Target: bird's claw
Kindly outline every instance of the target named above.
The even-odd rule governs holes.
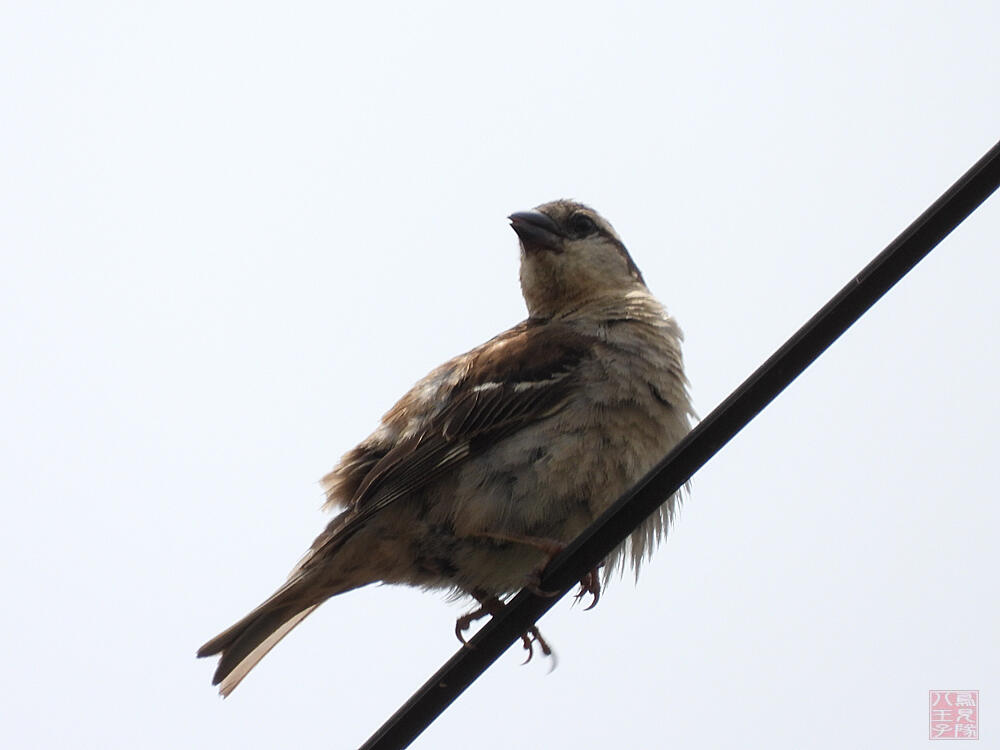
[[[592,595],[593,599],[589,606],[585,607],[584,611],[588,611],[596,606],[600,598],[601,590],[600,580],[597,568],[594,568],[583,577],[580,581],[580,590],[576,593],[574,604],[582,600],[584,596],[588,594]]]
[[[468,642],[464,635],[473,622],[487,615],[496,615],[501,611],[504,605],[496,596],[488,596],[483,592],[478,591],[473,594],[481,604],[479,608],[460,617],[456,620],[455,631],[456,636],[463,645],[468,646]],[[555,659],[553,651],[536,626],[532,625],[521,637],[523,647],[527,652],[527,656],[523,664],[530,662],[534,654],[534,644],[538,644],[540,650],[544,656],[551,657],[553,661],[552,668],[555,668]]]
[[[487,615],[496,615],[503,607],[502,602],[495,596],[488,596],[483,592],[477,591],[472,594],[482,604],[479,608],[460,617],[456,620],[455,633],[459,641],[464,645],[468,645],[463,633],[469,629],[473,622]]]
[[[467,645],[467,641],[464,636],[464,632],[470,628],[471,624],[476,618],[471,615],[475,613],[470,613],[457,619],[455,627],[455,633],[457,638],[463,645]]]
[[[554,653],[536,626],[533,626],[521,636],[523,648],[527,651],[527,656],[522,665],[526,665],[532,660],[534,653],[533,644],[537,643],[543,655],[553,659],[552,669],[555,667],[555,661]]]
[[[534,571],[527,576],[523,587],[535,595],[544,598],[551,598],[559,595],[560,591],[549,590],[541,588],[541,575],[544,569],[543,567]]]

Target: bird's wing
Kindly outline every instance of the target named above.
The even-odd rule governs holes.
[[[307,567],[328,544],[346,539],[367,520],[389,505],[423,487],[455,466],[524,428],[556,413],[568,402],[573,392],[578,364],[593,351],[594,339],[565,326],[527,321],[457,359],[470,358],[463,365],[464,376],[451,385],[421,397],[438,402],[422,429],[402,438],[371,465],[349,503],[349,509],[329,531],[320,536],[303,565]],[[411,410],[419,384],[386,415],[386,422],[401,419]]]

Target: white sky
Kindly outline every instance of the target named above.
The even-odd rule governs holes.
[[[317,481],[427,369],[522,319],[516,240],[504,216],[560,196],[588,201],[616,225],[650,285],[682,322],[696,408],[706,413],[1000,137],[997,3],[865,2],[829,3],[434,4],[5,3],[0,11],[0,253],[0,367],[3,617],[0,742],[5,747],[357,747],[457,648],[452,625],[465,606],[409,590],[373,587],[326,603],[223,703],[208,684],[215,663],[193,659],[196,648],[276,588],[323,523]],[[672,534],[638,582],[615,585],[591,613],[560,603],[540,624],[561,658],[554,673],[539,659],[523,669],[515,646],[413,745],[418,748],[915,747],[927,741],[927,691],[946,688],[982,690],[984,747],[997,747],[1000,638],[997,464],[1000,198],[994,197],[703,470]]]

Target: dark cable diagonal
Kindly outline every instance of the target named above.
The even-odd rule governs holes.
[[[943,239],[1000,186],[1000,143],[997,144],[887,247],[706,418],[653,469],[550,563],[541,582],[542,589],[561,592],[557,597],[543,598],[526,591],[520,592],[406,702],[363,746],[361,750],[388,750],[406,747],[517,639],[560,599],[582,576],[600,562],[667,498],[698,470]]]

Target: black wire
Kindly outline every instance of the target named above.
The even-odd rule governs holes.
[[[552,561],[541,580],[541,589],[561,592],[558,597],[542,598],[523,590],[459,650],[362,746],[362,750],[387,750],[406,747],[517,639],[589,571],[603,559],[800,374],[881,297],[1000,186],[1000,143],[997,144],[851,281],[706,418],[655,467]]]

